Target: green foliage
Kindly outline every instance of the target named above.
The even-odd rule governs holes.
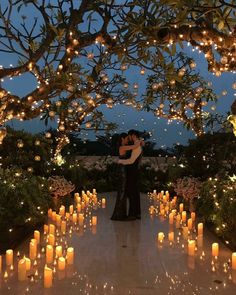
[[[204,183],[197,204],[197,210],[198,214],[204,218],[207,223],[211,225],[216,234],[228,244],[229,242],[231,246],[236,249],[236,237],[234,233],[236,232],[236,182],[228,179],[222,180],[212,179],[214,180],[209,180]]]
[[[37,176],[32,176],[31,174],[27,173],[22,170],[8,169],[5,170],[1,169],[0,172],[0,211],[1,220],[0,225],[1,229],[7,228],[7,225],[13,228],[16,226],[22,226],[29,222],[33,226],[40,222],[44,220],[46,212],[50,203],[51,198],[48,191],[47,180],[41,177]]]
[[[167,173],[161,170],[156,170],[152,169],[149,165],[142,165],[141,174],[140,172],[140,177],[141,191],[146,193],[147,192],[153,191],[155,189],[159,191],[164,190],[166,189],[167,175]]]
[[[0,229],[1,233],[0,240],[1,248],[5,246],[16,242],[16,236],[18,232],[22,230],[23,237],[26,232],[32,230],[35,226],[44,222],[47,215],[47,211],[51,204],[51,200],[46,179],[38,176],[34,176],[19,169],[0,169]]]
[[[203,180],[216,175],[224,175],[228,173],[231,174],[236,171],[236,156],[235,152],[236,148],[236,139],[233,134],[229,133],[222,133],[218,132],[213,134],[206,134],[196,139],[189,141],[189,145],[185,147],[181,146],[182,147],[176,146],[174,153],[180,156],[178,166],[174,169],[178,177],[182,176],[189,175],[203,179]],[[172,173],[172,179],[173,177],[173,170]],[[178,151],[180,148],[180,152]]]
[[[54,175],[60,175],[64,176],[67,180],[71,181],[76,186],[75,191],[88,190],[95,188],[100,192],[115,191],[117,187],[119,180],[118,175],[118,164],[108,157],[107,159],[98,161],[93,163],[90,167],[82,164],[68,164],[58,167],[54,171]],[[140,171],[140,185],[141,191],[145,193],[154,189],[158,189],[161,190],[166,188],[167,177],[167,173],[159,169],[154,169],[150,164],[146,163],[142,163]]]
[[[51,141],[42,136],[38,134],[31,134],[21,130],[19,131],[14,130],[8,127],[7,130],[7,135],[4,139],[2,145],[0,145],[0,152],[2,168],[19,167],[26,170],[32,167],[34,172],[39,175],[43,175],[47,167],[47,163],[50,159]],[[40,156],[40,161],[35,161],[35,156]],[[23,144],[23,146],[19,148],[19,144]]]

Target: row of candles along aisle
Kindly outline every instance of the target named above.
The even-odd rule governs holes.
[[[155,189],[151,195],[154,200],[159,202],[159,211],[157,206],[153,206],[153,205],[149,207],[149,213],[152,215],[157,214],[163,217],[168,217],[170,226],[172,226],[175,222],[175,227],[178,229],[182,228],[182,234],[184,239],[188,241],[188,256],[194,256],[197,249],[197,245],[201,246],[203,242],[203,223],[197,223],[197,235],[196,240],[192,239],[189,239],[189,234],[191,231],[195,231],[196,212],[190,212],[191,217],[187,219],[187,213],[184,209],[184,203],[179,204],[179,211],[175,210],[177,198],[176,195],[170,202],[169,200],[170,196],[168,191],[164,192],[164,190],[157,194]],[[212,256],[216,258],[219,256],[219,243],[212,243]],[[236,270],[236,252],[233,252],[231,259],[231,265],[233,270]],[[166,235],[162,232],[158,232],[157,239],[158,243],[162,244]],[[174,243],[174,238],[175,236],[174,231],[168,232],[168,239],[170,243]],[[171,210],[170,214],[169,212],[170,208]]]
[[[58,214],[50,208],[48,211],[48,218],[55,222],[55,224],[51,223],[44,225],[44,234],[46,241],[46,247],[44,274],[44,287],[48,288],[52,287],[53,277],[53,272],[57,272],[55,268],[49,267],[51,265],[57,266],[58,271],[63,271],[66,269],[66,265],[73,265],[74,261],[74,247],[68,247],[64,258],[63,253],[63,247],[55,239],[60,236],[59,229],[64,237],[67,232],[67,223],[71,222],[75,225],[84,226],[84,220],[85,218],[84,213],[78,213],[88,208],[90,203],[96,206],[98,202],[95,188],[92,195],[88,190],[86,194],[83,190],[81,199],[79,193],[75,193],[74,197],[76,205],[76,211],[74,205],[70,205],[69,212],[66,212],[65,206],[62,205],[59,210]],[[40,231],[36,230],[34,232],[34,238],[30,240],[29,247],[29,257],[24,256],[24,257],[18,260],[18,281],[25,281],[27,278],[27,272],[31,271],[32,264],[37,266],[37,259],[41,258],[41,254],[38,251],[41,239]],[[6,280],[8,277],[7,268],[14,270],[14,251],[11,249],[7,249],[5,259],[6,269],[3,276]],[[90,223],[93,227],[97,225],[97,216],[92,216],[92,219]],[[2,272],[2,266],[3,264],[2,257],[0,254],[0,275]],[[106,199],[102,198],[101,202],[102,208],[105,208]],[[45,253],[45,249],[43,246],[42,253]],[[34,276],[38,275],[37,269]],[[20,256],[19,251],[16,256]]]

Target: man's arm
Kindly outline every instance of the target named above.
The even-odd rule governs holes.
[[[124,151],[133,150],[140,146],[140,141],[139,140],[137,141],[132,145],[125,145],[120,147],[122,151],[123,150]]]
[[[142,151],[141,147],[139,145],[136,149],[132,150],[132,153],[130,158],[128,159],[121,159],[117,162],[120,164],[126,165],[130,165],[134,163],[135,161],[140,155]]]

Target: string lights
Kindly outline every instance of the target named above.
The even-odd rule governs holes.
[[[125,27],[129,33],[137,27],[137,22],[132,22],[133,15],[129,13],[132,9],[132,5],[128,6],[124,3],[119,4],[119,14],[117,14],[117,5],[98,3],[93,3],[92,9],[83,0],[80,9],[76,10],[73,6],[64,12],[66,17],[62,19],[52,17],[50,8],[37,3],[25,5],[11,3],[11,10],[1,11],[2,32],[3,40],[0,50],[8,54],[13,54],[24,57],[18,66],[11,64],[9,68],[2,66],[0,70],[0,78],[2,82],[0,86],[0,124],[4,126],[9,120],[16,119],[21,121],[39,117],[46,120],[57,120],[59,132],[81,131],[84,125],[87,129],[106,129],[109,125],[103,122],[101,113],[96,110],[101,106],[105,104],[109,109],[121,103],[131,106],[138,110],[142,110],[144,106],[140,98],[138,83],[134,83],[134,89],[130,90],[125,72],[129,70],[129,64],[137,66],[141,76],[148,77],[151,69],[155,72],[156,60],[159,59],[159,64],[170,85],[165,97],[170,97],[181,105],[182,109],[175,109],[174,105],[163,97],[156,109],[156,116],[182,121],[198,134],[202,134],[201,119],[203,101],[198,92],[194,93],[194,87],[187,93],[185,79],[196,66],[196,61],[190,60],[188,69],[179,66],[173,62],[172,68],[177,77],[168,77],[166,70],[170,63],[165,62],[166,57],[175,55],[175,48],[177,42],[188,42],[196,49],[203,52],[211,70],[218,77],[223,71],[235,71],[235,33],[231,28],[230,18],[226,17],[228,30],[226,24],[219,26],[218,18],[213,28],[203,20],[200,24],[197,19],[192,19],[190,25],[180,25],[172,24],[170,20],[171,9],[175,10],[174,3],[162,17],[163,25],[159,25],[159,30],[151,30],[150,20],[146,13],[146,22],[140,32],[141,39],[137,39],[135,33],[127,39]],[[10,79],[27,73],[33,74],[37,87],[22,97],[9,92],[5,83],[5,79]],[[105,24],[93,34],[89,30],[81,32],[78,25],[82,22],[83,14],[89,11],[94,15],[98,11]],[[41,15],[44,23],[40,24],[38,19],[34,26],[25,19],[23,27],[14,27],[13,11],[18,8],[20,13],[29,9],[34,9],[36,14]],[[162,92],[167,83],[153,82],[152,89]],[[150,2],[150,7],[144,7],[140,4],[135,4],[141,16],[155,4]],[[190,102],[182,98],[183,88],[186,89],[184,96],[196,97],[195,102]],[[158,15],[162,10],[161,4],[152,20],[154,24],[159,19]],[[38,25],[43,25],[46,29],[39,34],[37,30]],[[111,34],[108,29],[109,25],[117,29]],[[7,46],[11,40],[16,41],[15,45]],[[94,26],[92,19],[88,21],[90,28]],[[167,115],[165,101],[169,104],[169,111]],[[185,117],[188,111],[192,119]],[[178,80],[182,78],[182,87]],[[208,7],[203,7],[206,14]],[[28,34],[24,34],[24,26]],[[213,52],[217,52],[218,60]],[[107,14],[108,7],[111,14]],[[61,4],[58,10],[63,9]],[[119,24],[122,18],[123,25]],[[21,48],[20,53],[17,46]],[[57,7],[55,3],[55,12]]]

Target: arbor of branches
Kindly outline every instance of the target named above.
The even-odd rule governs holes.
[[[196,62],[178,51],[188,43],[204,52],[209,70],[219,77],[222,71],[236,71],[236,44],[235,15],[236,7],[233,1],[214,0],[208,1],[183,1],[161,0],[157,1],[147,0],[143,1],[87,0],[9,0],[7,4],[1,3],[0,12],[0,53],[17,58],[17,63],[11,66],[1,66],[0,71],[0,122],[2,126],[12,119],[27,120],[39,117],[46,121],[53,120],[57,122],[60,135],[57,153],[67,142],[67,132],[79,131],[83,128],[111,128],[115,126],[105,120],[100,106],[105,105],[110,108],[119,103],[131,105],[137,109],[152,111],[155,115],[172,120],[180,120],[199,135],[203,132],[204,108],[209,100],[215,100],[216,96],[210,87],[195,70]],[[28,93],[21,95],[8,91],[5,81],[19,76],[28,77],[33,76],[35,82],[30,85]],[[141,95],[137,92],[138,84],[129,85],[129,67],[136,68],[147,82],[147,91]],[[5,137],[5,129],[1,130],[1,137]]]

